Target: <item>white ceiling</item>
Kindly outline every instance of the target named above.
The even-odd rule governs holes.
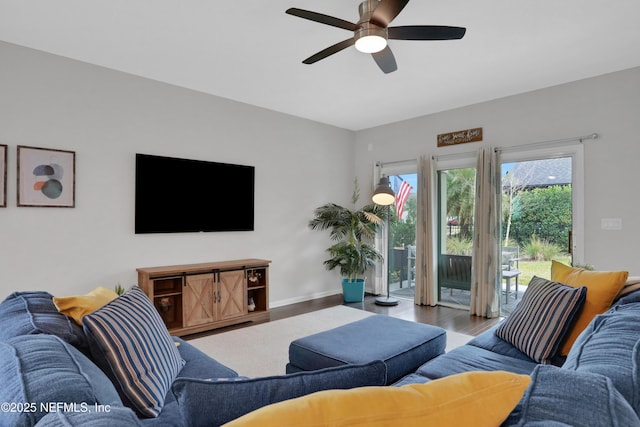
[[[334,16],[353,22],[358,20],[357,0],[0,0],[0,40],[28,47],[348,129],[358,130],[619,70],[640,66],[640,0],[462,0],[456,1],[412,0],[391,25],[447,25],[467,27],[465,38],[454,41],[389,41],[398,63],[398,71],[385,76],[370,57],[351,48],[309,66],[300,61],[326,47],[351,36],[350,32],[284,14],[288,7],[298,7]]]

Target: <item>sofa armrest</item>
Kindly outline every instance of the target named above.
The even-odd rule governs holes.
[[[386,365],[381,360],[361,365],[348,365],[286,375],[249,379],[240,379],[216,381],[188,378],[177,378],[172,385],[172,391],[177,401],[186,425],[193,426],[219,426],[254,410],[270,404],[302,396],[319,391],[331,389],[346,389],[365,386],[380,386],[386,384]]]

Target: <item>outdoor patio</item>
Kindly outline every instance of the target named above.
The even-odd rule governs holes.
[[[457,289],[442,288],[440,303],[469,307],[470,303],[470,292]],[[511,314],[515,307],[521,300],[527,287],[521,283],[518,285],[517,299],[514,287],[510,293],[506,304],[505,302],[504,285],[503,282],[503,291],[501,294],[500,301],[502,305],[502,315],[507,315]],[[400,288],[400,282],[390,283],[390,295],[399,298],[413,300],[415,288],[413,281],[409,284],[405,279]]]

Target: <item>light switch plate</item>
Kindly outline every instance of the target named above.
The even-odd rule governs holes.
[[[622,219],[620,218],[602,218],[601,221],[601,228],[604,230],[621,230],[622,228]]]

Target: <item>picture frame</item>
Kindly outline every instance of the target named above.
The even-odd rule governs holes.
[[[8,161],[7,163],[8,146],[0,144],[0,208],[7,207],[7,169]]]
[[[71,208],[75,207],[75,152],[65,150],[23,146],[17,146],[17,206],[22,207],[60,207]]]

